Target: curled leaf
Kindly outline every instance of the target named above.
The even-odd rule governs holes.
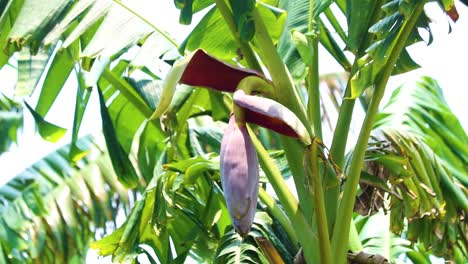
[[[187,57],[182,59],[175,62],[172,68],[167,75],[163,83],[163,87],[159,103],[156,109],[152,115],[151,114],[150,120],[158,118],[163,114],[170,105],[175,92],[176,87],[180,80],[182,75],[183,75],[189,61],[190,61],[191,57]]]
[[[66,129],[48,122],[27,103],[25,101],[24,103],[26,107],[31,113],[37,125],[38,131],[40,135],[43,139],[54,143],[61,139],[65,134],[66,133]]]

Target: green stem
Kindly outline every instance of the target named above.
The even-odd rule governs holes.
[[[355,252],[359,252],[363,250],[363,247],[359,237],[359,235],[353,218],[352,220],[352,224],[350,225],[349,244],[348,242],[349,247],[349,251],[350,250],[355,253]]]
[[[355,99],[348,99],[351,93],[350,84],[350,80],[349,80],[346,87],[344,98],[341,105],[336,126],[333,137],[332,144],[330,149],[330,153],[336,165],[342,168],[344,164],[344,159],[346,146],[351,122],[355,103]]]
[[[346,146],[355,103],[355,99],[348,99],[351,95],[351,85],[350,87],[351,78],[357,69],[357,61],[364,54],[366,49],[372,41],[373,37],[372,33],[368,33],[365,39],[360,46],[357,53],[356,58],[350,72],[350,76],[346,87],[343,101],[340,109],[336,127],[334,133],[330,153],[333,158],[335,163],[340,167],[343,167]],[[381,16],[383,0],[377,0],[372,16],[369,22],[369,27],[375,23]]]
[[[227,25],[232,35],[235,39],[241,50],[243,55],[246,59],[247,64],[249,68],[254,69],[262,73],[261,67],[253,51],[249,44],[242,41],[239,36],[236,25],[233,19],[233,16],[229,7],[224,0],[215,0],[216,5]]]
[[[349,78],[345,91],[339,113],[338,118],[333,137],[332,144],[330,150],[330,154],[334,162],[339,168],[343,168],[346,147],[355,103],[355,99],[349,99],[351,92],[351,88],[350,84],[351,78]],[[336,186],[325,191],[327,206],[327,216],[331,219],[335,220],[338,207],[338,200],[340,192],[340,186]],[[368,33],[359,48],[353,66],[350,67],[350,76],[353,76],[358,67],[357,64],[359,58],[364,54],[366,49],[370,44],[373,38],[372,34]],[[372,16],[369,22],[369,27],[375,23],[381,16],[383,0],[377,0],[374,6],[375,6]],[[329,226],[333,235],[334,233],[334,224],[333,226]],[[355,244],[361,244],[357,237],[357,241],[351,241]]]
[[[320,172],[318,158],[319,160],[319,151],[317,143],[317,138],[314,138],[310,147],[310,160],[305,161],[310,163],[310,167],[305,170],[309,171],[308,176],[313,188],[313,195],[315,206],[315,213],[317,225],[317,230],[319,238],[320,259],[320,263],[330,264],[333,263],[331,254],[327,218],[325,207],[324,197],[322,183],[322,176]],[[312,121],[315,135],[320,139],[322,138],[322,127],[319,84],[319,71],[318,34],[315,34],[312,39],[312,62],[309,66],[309,70],[307,82],[309,95],[307,108],[309,117]],[[315,2],[314,0],[309,0],[309,16],[308,31],[313,33],[315,26],[315,22],[313,14]]]
[[[312,134],[310,128],[310,122],[308,121],[304,107],[300,102],[300,98],[295,89],[291,78],[287,71],[286,67],[280,58],[262,19],[257,9],[253,10],[253,16],[255,21],[256,31],[256,41],[258,45],[257,53],[268,70],[272,79],[275,91],[275,99],[279,102],[287,107],[294,112],[307,128],[309,133]]]
[[[315,207],[316,205],[315,214],[317,222],[317,227],[319,239],[319,246],[320,250],[321,262],[319,263],[333,263],[331,255],[328,227],[327,220],[324,198],[322,183],[322,175],[320,174],[319,163],[319,151],[318,147],[317,138],[314,138],[310,147],[310,156],[306,154],[306,158],[309,158],[308,162],[310,162],[310,167],[306,168],[311,172],[308,175],[313,186],[314,197]]]
[[[255,39],[257,46],[257,53],[269,72],[274,85],[275,99],[280,103],[284,105],[294,112],[303,123],[308,130],[309,134],[313,135],[311,129],[311,125],[307,118],[305,110],[293,85],[292,79],[288,73],[286,67],[279,56],[261,17],[258,10],[254,9],[253,15],[256,27],[256,34]],[[297,140],[282,136],[281,139],[291,171],[293,175],[297,191],[301,205],[308,223],[311,223],[312,219],[313,200],[305,179],[305,171],[302,163],[304,154],[304,146],[300,144]]]
[[[265,149],[255,134],[251,129],[249,125],[247,125],[249,134],[251,138],[252,142],[256,149],[260,164],[281,203],[293,226],[297,236],[303,248],[304,254],[309,263],[319,263],[318,260],[319,254],[316,250],[316,246],[318,242],[317,237],[313,232],[306,219],[296,199],[289,189],[280,172],[273,162]]]
[[[278,205],[274,199],[261,187],[259,189],[259,197],[261,201],[265,204],[268,210],[273,216],[281,225],[293,243],[294,248],[297,252],[299,250],[298,245],[299,245],[299,241],[293,228],[290,222],[285,213]]]
[[[308,102],[308,114],[309,118],[312,122],[314,127],[314,132],[317,137],[321,139],[322,137],[322,128],[321,115],[320,98],[319,83],[320,79],[319,74],[319,64],[318,43],[319,41],[317,33],[312,39],[312,63],[309,67],[309,72],[307,77],[308,93],[309,97]],[[315,21],[313,15],[314,3],[315,1],[311,0],[309,8],[309,23],[308,28],[309,32],[314,31],[315,25]]]
[[[345,184],[344,191],[340,206],[338,212],[337,220],[332,239],[332,248],[338,258],[336,263],[345,263],[346,257],[346,253],[352,216],[355,200],[356,190],[364,159],[364,157],[370,135],[380,102],[384,94],[386,85],[390,77],[395,64],[401,52],[405,46],[407,39],[414,27],[423,9],[425,2],[420,2],[415,9],[409,20],[405,22],[395,46],[390,55],[386,65],[382,71],[380,77],[376,83],[374,94],[372,98],[364,121],[361,130],[353,155],[347,180]]]

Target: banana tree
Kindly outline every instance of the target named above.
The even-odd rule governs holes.
[[[98,145],[98,141],[90,136],[79,139],[76,143],[89,153],[78,162],[72,164],[68,156],[70,145],[65,146],[53,152],[29,167],[9,181],[0,188],[0,195],[2,202],[0,210],[1,224],[0,230],[1,244],[0,258],[2,263],[20,262],[25,263],[49,263],[57,261],[79,263],[86,258],[86,253],[90,242],[106,234],[109,227],[116,225],[117,214],[127,212],[130,205],[127,192],[117,180],[114,173],[107,154]]]
[[[201,19],[182,43],[178,43],[165,31],[140,14],[132,2],[104,0],[67,1],[11,0],[0,3],[0,43],[5,52],[0,54],[0,67],[17,60],[18,81],[12,100],[27,99],[35,89],[39,96],[36,105],[24,104],[36,121],[38,132],[45,140],[58,141],[66,130],[45,120],[67,79],[73,79],[76,92],[69,161],[80,162],[86,155],[86,149],[79,145],[78,134],[91,93],[98,94],[102,129],[111,162],[119,181],[126,187],[139,193],[137,201],[123,224],[110,235],[90,245],[102,255],[112,255],[117,262],[135,262],[144,255],[154,263],[182,263],[191,259],[201,262],[236,263],[290,263],[294,260],[299,263],[336,263],[383,260],[378,254],[392,260],[403,253],[413,260],[428,252],[452,261],[467,258],[465,227],[467,181],[466,134],[451,113],[434,81],[426,78],[410,96],[415,104],[404,113],[405,119],[401,121],[390,105],[378,111],[390,77],[419,68],[405,48],[422,40],[419,32],[424,29],[432,36],[424,8],[428,1],[326,1],[275,1],[177,0],[174,7],[180,10],[180,23],[190,24],[193,16],[203,13]],[[391,231],[418,245],[391,255],[389,246],[382,252],[365,253],[369,241],[362,241],[360,219],[353,220],[354,211],[370,214],[380,210],[388,213]],[[332,126],[332,143],[328,147],[323,140],[327,109],[322,108],[326,95],[320,88],[320,45],[344,68],[339,79],[325,81],[330,90],[337,81],[342,88],[332,93],[339,119]],[[366,113],[356,144],[350,153],[346,149],[357,98]],[[436,1],[451,20],[456,21],[458,14],[453,0]],[[405,93],[397,92],[391,100],[396,102]],[[168,72],[159,71],[160,65],[171,68]],[[295,186],[286,184],[289,178]]]

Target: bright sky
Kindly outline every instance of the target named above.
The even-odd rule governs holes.
[[[466,34],[468,27],[468,7],[456,1],[460,19],[455,23],[451,23],[452,33],[448,34],[449,30],[447,19],[436,3],[432,3],[427,10],[430,17],[433,21],[431,26],[434,36],[434,42],[429,46],[423,43],[418,43],[410,47],[409,51],[412,56],[422,67],[415,71],[397,78],[390,84],[407,82],[423,75],[427,75],[436,79],[444,90],[444,95],[453,112],[457,115],[465,129],[468,130],[468,116],[466,113],[467,108],[465,104],[468,93],[468,85],[466,80],[467,74],[467,65],[463,66],[468,59],[468,34]]]

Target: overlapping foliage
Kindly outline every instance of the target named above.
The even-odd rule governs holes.
[[[310,13],[310,1],[249,1],[248,9],[235,5],[237,1],[175,0],[181,23],[191,23],[193,14],[203,10],[208,11],[180,46],[169,35],[139,15],[133,3],[107,0],[65,1],[11,0],[0,2],[0,46],[6,51],[0,54],[0,69],[17,53],[18,79],[13,99],[18,101],[37,89],[40,95],[34,107],[26,106],[34,116],[41,137],[56,142],[64,133],[65,129],[46,121],[47,113],[54,109],[54,102],[67,82],[75,82],[76,94],[71,146],[53,154],[26,176],[19,176],[1,189],[7,202],[3,210],[17,213],[21,224],[4,221],[3,258],[25,261],[80,261],[96,228],[115,218],[111,194],[116,193],[126,202],[126,192],[113,182],[105,155],[95,165],[87,155],[89,139],[79,140],[78,133],[91,93],[99,92],[103,130],[111,163],[120,182],[136,190],[138,199],[123,225],[110,235],[92,245],[101,255],[112,255],[116,262],[136,262],[137,256],[145,254],[150,261],[164,263],[184,263],[189,257],[199,262],[212,261],[223,263],[267,263],[271,256],[258,242],[258,238],[266,238],[284,262],[290,263],[300,244],[305,247],[320,247],[316,238],[301,242],[299,237],[310,230],[287,230],[297,215],[290,215],[277,188],[278,200],[262,198],[251,236],[242,241],[228,228],[230,221],[219,184],[218,157],[223,129],[231,111],[232,99],[228,94],[185,86],[178,87],[169,109],[161,119],[148,120],[159,103],[164,74],[158,70],[158,65],[171,66],[174,60],[199,48],[227,63],[269,71],[274,86],[289,83],[288,75],[263,45],[267,36],[279,61],[285,63],[297,86],[290,84],[300,101],[293,105],[295,96],[282,96],[287,87],[276,87],[276,99],[297,112],[298,117],[311,129],[313,121],[300,113],[311,99],[306,90],[313,75],[315,46],[319,41],[350,76],[341,107],[351,117],[353,102],[366,90],[366,97],[362,101],[366,110],[374,90],[387,83],[382,76],[406,72],[418,67],[404,48],[420,40],[418,28],[429,30],[427,17],[422,11],[425,1],[316,1]],[[361,173],[361,184],[367,184],[374,196],[390,193],[391,230],[419,242],[417,252],[406,244],[405,250],[396,250],[392,258],[404,253],[412,259],[427,251],[439,256],[459,260],[467,256],[465,229],[466,203],[467,139],[466,134],[441,98],[441,91],[431,79],[425,79],[410,99],[412,105],[402,119],[388,105],[378,117],[374,131],[382,131],[381,137],[369,144],[366,154],[367,164],[377,164],[379,174],[372,169]],[[281,176],[294,178],[299,195],[297,214],[315,219],[317,203],[304,200],[302,189],[306,182],[303,160],[305,150],[299,144],[262,129],[254,128]],[[331,147],[329,162],[334,168],[327,177],[334,187],[325,189],[328,209],[336,207],[340,190],[336,172],[348,173],[342,161],[347,136],[336,135],[341,147]],[[5,147],[14,139],[20,122],[13,113],[20,105],[2,97],[0,122],[6,122],[1,131],[8,131]],[[269,168],[261,171],[263,187],[274,186]],[[441,7],[454,18],[453,1],[446,0]],[[339,240],[331,224],[329,228],[331,240]],[[108,184],[107,189],[98,189],[98,178]],[[392,99],[393,104],[405,95],[397,91]],[[26,242],[24,234],[37,235],[37,239]],[[258,18],[268,27],[262,36]],[[87,167],[100,168],[104,174],[88,171]],[[378,179],[382,168],[390,172]],[[346,15],[347,22],[337,19],[338,15]],[[43,224],[32,228],[31,223],[39,221]],[[391,130],[400,124],[403,130]]]
[[[396,90],[387,106],[381,111],[380,116],[375,125],[377,130],[382,133],[380,137],[383,141],[378,141],[368,150],[367,159],[372,163],[382,165],[384,170],[374,169],[373,173],[387,173],[383,180],[391,185],[391,201],[389,205],[391,225],[391,230],[398,235],[404,232],[406,238],[414,242],[418,241],[437,255],[446,257],[457,256],[457,261],[461,261],[466,251],[465,238],[462,230],[466,230],[465,216],[468,211],[466,172],[467,167],[466,150],[467,135],[445,101],[441,89],[435,80],[426,77],[412,86],[408,84]],[[408,225],[404,223],[403,219],[407,219]],[[451,143],[447,144],[450,139]]]
[[[87,150],[89,154],[73,166],[68,157],[70,146],[63,147],[40,160],[15,177],[0,188],[0,197],[1,201],[0,212],[1,223],[0,228],[0,262],[5,263],[52,263],[57,261],[70,263],[81,262],[85,257],[90,242],[96,239],[96,235],[103,236],[112,225],[116,225],[115,221],[117,213],[129,206],[127,192],[116,179],[107,154],[96,145],[95,139],[89,136],[76,141],[79,146]]]

